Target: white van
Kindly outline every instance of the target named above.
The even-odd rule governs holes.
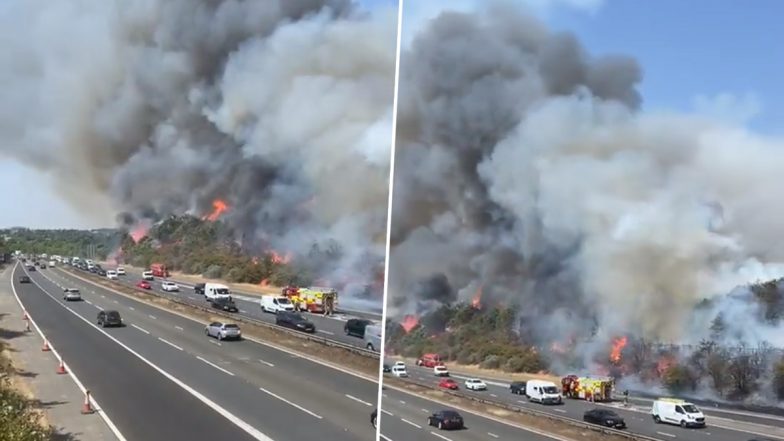
[[[393,376],[399,377],[403,378],[408,377],[408,374],[405,366],[397,365],[397,364],[392,367],[391,372]]]
[[[153,272],[148,270],[149,271],[145,271],[142,273],[142,277],[145,281],[146,280],[150,281],[154,279]]]
[[[364,342],[366,349],[372,351],[379,352],[381,348],[381,334],[382,330],[381,325],[375,324],[365,326]]]
[[[283,296],[278,296],[268,295],[261,297],[260,304],[262,311],[276,314],[281,311],[293,311],[294,307],[292,303],[288,298]]]
[[[526,383],[526,394],[531,402],[537,402],[543,404],[562,404],[562,396],[558,388],[553,382],[540,380],[531,380]]]
[[[209,301],[220,298],[230,298],[230,290],[226,285],[214,283],[205,283],[204,294],[207,300]]]
[[[110,270],[106,272],[106,275],[107,279],[114,280],[118,279],[117,272],[113,270]]]
[[[656,423],[666,423],[679,425],[682,427],[706,427],[704,414],[693,404],[683,400],[668,398],[661,398],[653,402],[651,414]]]

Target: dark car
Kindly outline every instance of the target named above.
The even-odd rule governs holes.
[[[348,336],[355,336],[360,338],[364,338],[366,326],[372,324],[371,320],[354,318],[349,320],[345,323],[344,328],[345,334]]]
[[[194,292],[199,295],[204,295],[205,291],[205,283],[198,283],[194,285]]]
[[[111,326],[115,326],[119,327],[123,325],[121,317],[118,311],[113,310],[105,311],[101,310],[98,314],[97,319],[97,324],[103,327]]]
[[[31,280],[29,276],[24,275],[19,277],[19,283],[31,283]]]
[[[376,409],[372,412],[371,416],[370,421],[371,419],[371,423],[375,429],[376,427],[377,429],[377,415],[378,409]]]
[[[627,428],[624,419],[615,412],[611,410],[595,408],[585,412],[583,419],[586,422],[613,428],[620,429]]]
[[[97,269],[96,270],[96,274],[100,275],[101,276],[106,276],[106,271],[104,269],[100,268],[99,268]]]
[[[385,363],[384,365],[383,363],[383,372],[386,373],[391,372],[391,367],[390,365]]]
[[[219,309],[230,312],[238,312],[238,308],[232,298],[228,298],[219,297],[214,299],[210,302],[212,307],[216,309]]]
[[[34,262],[34,266],[39,266],[40,264],[40,262],[36,261]]]
[[[277,325],[294,329],[309,333],[315,333],[315,328],[314,324],[303,317],[299,313],[287,311],[279,311],[276,315],[276,323]]]
[[[29,268],[28,266],[28,271],[31,272],[36,272],[36,270],[35,266],[30,266]]]
[[[512,382],[510,385],[510,392],[513,394],[521,395],[525,395],[526,393],[526,382],[521,381],[519,382]]]
[[[47,268],[46,264],[42,264],[44,263],[40,264],[40,269],[45,269]]]
[[[451,410],[442,410],[434,413],[428,417],[428,426],[434,426],[441,430],[448,429],[464,429],[464,421],[462,417],[458,412]]]

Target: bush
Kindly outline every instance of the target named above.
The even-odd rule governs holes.
[[[220,278],[222,274],[222,267],[218,265],[210,265],[202,275],[206,278],[211,279],[213,279]]]
[[[493,355],[489,355],[480,363],[480,367],[486,369],[495,369],[499,368],[503,360],[499,356]]]
[[[779,400],[784,400],[784,358],[774,365],[773,372],[773,376],[774,390]]]
[[[672,392],[676,393],[695,389],[697,384],[697,379],[693,372],[688,367],[680,365],[674,364],[666,369],[663,376],[664,385]]]

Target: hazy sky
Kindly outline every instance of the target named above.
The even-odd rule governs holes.
[[[660,0],[652,3],[617,0],[527,0],[534,12],[555,29],[574,31],[591,53],[623,53],[637,57],[644,71],[644,79],[641,87],[645,110],[673,109],[681,111],[708,113],[718,117],[736,120],[764,133],[784,135],[780,121],[784,120],[784,91],[777,80],[784,76],[784,58],[777,50],[777,42],[784,40],[784,33],[777,20],[784,15],[784,2],[776,0],[754,0],[740,8],[736,0]],[[0,156],[0,182],[5,190],[0,197],[0,227],[17,226],[52,228],[111,226],[111,222],[101,225],[74,211],[57,198],[47,177]],[[402,41],[407,44],[415,31],[444,8],[471,9],[483,0],[408,1],[405,6]],[[369,8],[394,4],[394,0],[361,0],[362,4]]]

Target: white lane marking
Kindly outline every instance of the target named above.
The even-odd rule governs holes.
[[[435,436],[445,440],[448,441],[452,441],[451,439],[439,434],[435,432],[431,431],[430,433]]]
[[[345,394],[346,397],[350,399],[358,402],[367,406],[372,406],[372,404],[368,402],[362,400],[351,395],[347,394]]]
[[[174,327],[179,330],[181,331],[185,330],[181,327],[176,325]]]
[[[135,308],[131,306],[129,306],[130,311],[131,310],[135,310]]]
[[[199,356],[197,356],[197,360],[198,359],[227,374],[231,376],[235,375],[231,372]]]
[[[177,378],[142,356],[134,350],[88,320],[80,315],[74,310],[68,306],[61,303],[45,289],[39,286],[50,298],[80,319],[132,354],[186,391],[247,433],[259,441],[275,441],[240,418],[224,409],[224,408],[200,393]]]
[[[424,413],[429,413],[429,410],[422,408],[421,411],[426,412]]]
[[[88,304],[92,305],[94,304],[90,301],[85,299],[84,301]]]
[[[112,301],[116,304],[120,303],[116,300],[114,300]]]
[[[382,434],[379,434],[380,438],[381,438],[386,441],[392,441],[391,439],[386,436]]]
[[[563,410],[564,409],[554,408],[553,411],[561,413],[567,413],[567,411]]]
[[[664,432],[657,431],[656,433],[660,435],[669,437],[674,438],[676,438],[676,435]]]
[[[406,402],[402,400],[400,400],[400,403],[404,405],[406,404]]]
[[[419,425],[403,418],[401,418],[401,422],[402,421],[406,423],[419,429],[420,429],[423,427]]]
[[[101,295],[102,298],[106,298],[106,296],[102,294]],[[94,293],[96,292],[92,291],[93,294],[96,294]]]
[[[395,415],[390,412],[384,409],[381,409],[382,412],[391,416],[393,416]]]
[[[134,324],[131,324],[131,326],[149,335],[150,333],[150,332]]]
[[[162,338],[158,337],[158,340],[167,344],[181,351],[183,351],[183,348],[180,347]]]
[[[334,333],[333,332],[321,330],[319,328],[318,332],[329,335],[334,335]]]
[[[240,309],[239,312],[245,314],[247,314],[247,311],[245,310]]]
[[[496,394],[492,394],[491,392],[490,396],[496,398],[497,398],[497,395]]]
[[[265,364],[271,367],[274,367],[274,364],[271,363],[260,359],[258,361],[261,363]]]
[[[264,392],[290,405],[306,413],[319,419],[323,417],[303,407],[296,404],[265,389],[260,387],[259,389]]]
[[[222,344],[214,340],[207,340],[211,343],[219,346],[222,346]]]
[[[154,319],[158,319],[156,317],[150,314],[147,315],[150,317],[150,318],[156,320]]]
[[[489,432],[487,432],[488,435],[494,438],[499,438],[499,436],[493,433]]]

